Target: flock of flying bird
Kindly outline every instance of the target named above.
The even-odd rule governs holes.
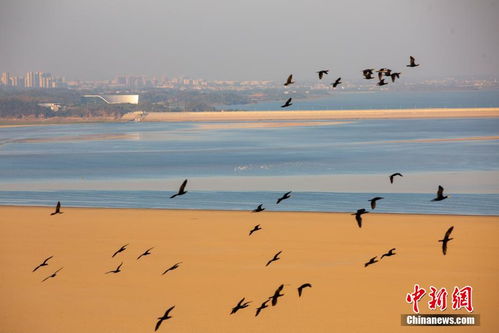
[[[378,72],[378,86],[383,86],[389,84],[385,81],[384,77],[391,77],[392,83],[396,81],[395,80],[400,78],[401,72],[395,72],[388,68],[382,68],[376,71],[372,68],[368,68],[370,69],[365,69],[361,72],[366,80],[374,79],[374,72]],[[320,70],[316,72],[318,75],[320,81],[324,76],[329,74],[329,70]],[[293,80],[293,74],[290,74],[283,86],[288,86],[295,83]],[[406,66],[411,68],[419,66],[416,62],[414,57],[410,56],[410,63]],[[342,84],[341,77],[338,77],[331,85],[334,90],[338,85]],[[293,105],[292,98],[288,98],[281,108],[285,108]]]
[[[262,302],[260,306],[256,308],[255,316],[259,315],[263,309],[267,308],[270,301],[273,307],[277,304],[278,298],[284,296],[283,292],[284,284],[282,284],[275,290],[274,294]],[[442,243],[442,252],[446,256],[448,242],[453,239],[449,237],[455,227],[451,226],[446,232],[443,239],[437,241]],[[172,318],[171,311],[176,307],[171,305],[162,316],[157,318],[155,330],[158,330],[163,321]],[[230,313],[232,315],[243,309],[248,308],[251,301],[247,301],[244,296],[232,309]],[[362,228],[362,215],[369,213],[364,207],[353,214],[359,228]],[[186,188],[188,180],[186,178],[182,183],[177,193],[173,194],[170,199],[187,194]],[[441,201],[449,197],[444,194],[444,188],[439,184],[436,197],[431,201]],[[299,297],[302,297],[303,289],[312,287],[311,283],[303,283],[297,289]],[[276,253],[265,265],[265,267],[279,260],[282,250]],[[369,200],[371,209],[375,209],[378,201],[384,199],[383,197],[375,197]],[[385,253],[381,255],[380,260],[395,255],[396,248],[392,248]],[[48,266],[48,261],[54,256],[50,256],[33,269],[33,273],[42,267]],[[280,203],[284,200],[291,198],[291,191],[285,193],[277,199],[276,204]],[[115,269],[105,272],[105,274],[114,274],[121,273],[122,261]],[[182,262],[178,262],[168,268],[161,274],[163,275],[178,268]],[[120,253],[126,250],[129,244],[125,244],[113,253],[111,257],[113,258]],[[377,255],[365,263],[363,267],[367,267],[379,261]],[[138,260],[145,256],[151,255],[151,251],[153,246],[139,255],[136,260]],[[51,215],[62,214],[60,201],[58,201],[55,210]],[[396,176],[403,177],[402,173],[394,173],[389,176],[390,183],[393,184]],[[62,267],[42,280],[42,282],[54,277],[64,268]],[[249,236],[262,229],[261,225],[257,224],[249,232]],[[265,210],[263,204],[259,204],[252,212],[258,213]]]
[[[285,284],[281,284],[275,291],[273,295],[264,300],[259,307],[256,308],[255,316],[259,315],[263,309],[267,308],[269,301],[273,307],[277,304],[278,298],[284,296],[282,292]],[[377,71],[379,80],[378,85],[382,86],[386,84],[383,77],[391,77],[393,83],[399,77],[401,72],[394,72],[387,68],[382,68]],[[455,227],[451,226],[446,232],[443,239],[437,241],[442,243],[442,252],[446,256],[448,242],[453,239],[449,237]],[[155,326],[155,331],[158,330],[163,321],[173,318],[170,314],[175,307],[171,305],[162,316],[157,318],[157,322]],[[244,297],[233,307],[230,313],[232,315],[243,309],[247,308],[251,302]],[[354,213],[355,219],[359,228],[362,228],[362,215],[369,213],[365,208],[361,208]],[[185,179],[179,188],[178,192],[171,196],[172,199],[186,194],[187,179]],[[449,197],[444,194],[444,188],[439,185],[436,197],[431,201],[441,201]],[[265,267],[281,259],[280,256],[283,251],[279,251],[266,263]],[[373,79],[374,69],[364,69],[363,74],[365,79]],[[312,287],[311,283],[303,283],[297,289],[299,297],[302,297],[303,289]],[[276,204],[280,204],[284,200],[291,198],[291,191],[285,193],[277,199]],[[378,201],[384,199],[383,197],[375,197],[369,200],[371,209],[375,209]],[[42,267],[48,266],[48,261],[54,256],[50,256],[33,269],[33,273]],[[392,248],[385,253],[381,255],[380,260],[386,257],[394,256],[396,248]],[[105,274],[114,274],[121,273],[122,261],[115,269],[105,272]],[[161,274],[163,275],[178,268],[182,262],[178,262],[168,268]],[[44,282],[51,278],[55,278],[63,268],[63,266],[56,271],[42,280]],[[139,255],[136,260],[138,260],[145,256],[151,255],[152,246]],[[262,230],[261,224],[257,224],[249,232],[249,236],[258,231]],[[112,258],[125,250],[129,244],[125,244],[113,253]],[[51,215],[62,214],[60,201],[58,201],[55,210]],[[396,176],[403,177],[402,173],[394,173],[389,176],[390,183],[393,184]],[[379,261],[376,256],[365,263],[364,268]],[[265,210],[263,204],[259,204],[252,212],[258,213]],[[330,70],[321,70],[317,72],[320,80],[326,75]],[[289,75],[284,85],[287,86],[294,83],[293,79],[293,75]],[[411,55],[410,64],[406,67],[416,67],[420,65],[415,63],[415,59]],[[331,84],[335,89],[342,82],[340,77]],[[290,97],[281,107],[287,107],[292,105]]]

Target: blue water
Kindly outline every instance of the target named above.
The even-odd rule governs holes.
[[[0,128],[0,204],[53,206],[60,199],[65,206],[215,209],[251,209],[262,202],[272,210],[323,211],[351,211],[368,206],[366,200],[375,193],[334,193],[334,187],[324,192],[322,183],[308,192],[295,192],[292,199],[275,208],[273,202],[279,193],[264,191],[245,191],[244,186],[233,192],[218,191],[207,188],[203,191],[194,190],[178,200],[170,200],[171,190],[157,191],[157,187],[134,189],[102,191],[108,181],[125,182],[136,180],[173,180],[177,183],[186,178],[205,177],[235,177],[242,180],[252,176],[266,176],[271,183],[274,176],[289,176],[387,174],[395,170],[408,175],[412,173],[440,173],[490,171],[499,171],[499,140],[425,142],[398,142],[399,140],[440,139],[487,136],[499,136],[499,119],[385,119],[381,120],[360,120],[334,125],[264,128],[204,129],[196,123],[115,123],[81,124]],[[470,193],[454,194],[442,203],[431,203],[437,182],[426,193],[383,194],[387,199],[380,203],[379,212],[498,215],[499,197],[475,187]],[[101,186],[81,188],[77,184],[80,180]],[[71,186],[58,188],[60,182],[70,182]],[[31,185],[29,192],[18,184]],[[89,140],[91,135],[100,135],[99,139]],[[103,137],[110,134],[119,136],[112,138]],[[496,185],[499,179],[489,179]],[[47,187],[53,186],[54,190],[46,191]]]
[[[183,196],[170,199],[169,196],[174,192],[160,191],[64,191],[48,192],[26,191],[0,191],[0,202],[5,205],[48,206],[55,207],[55,203],[60,200],[65,206],[78,207],[137,208],[188,209],[233,210],[245,210],[250,211],[260,204],[268,211],[305,211],[328,212],[354,212],[361,207],[371,210],[368,200],[380,194],[373,193],[343,193],[321,192],[293,192],[290,198],[276,205],[276,200],[284,193],[280,192],[229,192],[221,191],[217,192],[197,191],[189,192]],[[385,193],[383,200],[379,200],[374,212],[383,213],[442,214],[469,215],[499,215],[499,194],[456,194],[441,202],[431,202],[435,195],[425,194],[399,193],[395,194]]]
[[[469,90],[464,91],[418,91],[414,92],[408,91],[384,91],[366,92],[336,91],[330,96],[319,98],[302,100],[294,99],[291,107],[286,108],[286,110],[353,110],[376,109],[400,109],[423,108],[462,108],[485,107],[499,107],[499,91]],[[219,109],[232,110],[282,110],[281,106],[286,99],[294,96],[291,94],[283,95],[282,100],[240,105],[229,105],[221,107]]]

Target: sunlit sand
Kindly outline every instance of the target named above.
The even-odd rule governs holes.
[[[499,319],[495,312],[498,307],[499,217],[366,214],[360,230],[352,215],[335,213],[300,213],[158,210],[65,208],[63,202],[62,215],[50,216],[53,207],[0,207],[0,319],[2,332],[153,332],[157,319],[173,304],[172,318],[162,323],[160,332],[369,332],[431,331],[440,332],[441,328],[409,328],[400,326],[400,314],[411,313],[411,306],[404,301],[406,293],[411,292],[415,283],[425,286],[447,287],[470,285],[474,288],[473,301],[476,313],[481,315],[481,325],[472,331],[492,332],[499,326]],[[263,310],[255,319],[255,309],[281,284],[285,284],[279,303]],[[438,241],[452,224],[454,229],[447,255],[443,256]],[[396,254],[364,269],[363,264],[374,256],[379,256],[394,246]],[[252,302],[249,307],[231,316],[229,311],[243,297]],[[296,288],[306,282],[313,284],[299,299]],[[43,259],[52,255],[49,265],[31,272]],[[283,250],[280,260],[264,267],[278,250]],[[165,269],[181,261],[180,268],[162,275]],[[131,244],[113,259],[112,254],[125,243]],[[54,278],[40,282],[61,267],[65,268]],[[149,256],[135,259],[149,247],[154,247]],[[263,228],[249,237],[248,233],[258,223]],[[116,268],[123,261],[119,274],[103,274]],[[453,327],[451,331],[468,332],[471,328]],[[425,299],[420,304],[424,314],[429,312]],[[464,313],[448,309],[444,313]]]

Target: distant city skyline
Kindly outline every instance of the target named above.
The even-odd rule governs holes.
[[[211,80],[279,80],[290,73],[304,80],[312,79],[318,69],[331,69],[331,76],[340,76],[346,79],[356,78],[363,68],[390,67],[416,79],[461,75],[482,75],[497,73],[499,66],[499,46],[497,35],[499,28],[499,2],[494,0],[457,0],[423,1],[397,0],[363,1],[299,0],[291,2],[283,0],[256,0],[252,1],[214,0],[158,1],[154,0],[64,1],[3,0],[0,6],[0,70],[22,73],[36,69],[56,73],[65,73],[68,79],[99,80],[117,76],[121,73],[199,77]],[[406,68],[410,54],[422,65],[417,68]]]

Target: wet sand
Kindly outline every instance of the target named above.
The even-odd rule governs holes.
[[[474,288],[473,301],[476,313],[481,315],[481,327],[451,327],[452,332],[493,332],[499,330],[499,319],[496,314],[499,303],[499,242],[499,217],[367,214],[364,218],[364,227],[359,229],[352,215],[335,213],[248,212],[63,208],[64,215],[49,216],[53,208],[39,207],[3,207],[0,212],[0,331],[12,333],[33,332],[153,332],[156,320],[168,307],[175,305],[171,319],[164,322],[158,332],[384,332],[422,331],[441,332],[443,328],[410,328],[400,326],[400,314],[411,313],[411,306],[404,301],[416,282],[428,289],[430,285],[445,287],[451,293],[454,286],[470,285]],[[264,309],[259,317],[254,316],[256,306],[269,297],[280,284],[286,284],[277,306]],[[438,241],[451,225],[455,226],[447,255],[443,256]],[[379,256],[394,246],[398,254],[366,268],[362,265],[373,256]],[[250,307],[230,316],[230,309],[243,297],[252,302]],[[299,298],[295,288],[306,281],[314,285]],[[265,263],[279,250],[283,251],[280,260],[265,268]],[[31,273],[34,267],[51,254],[49,265]],[[160,275],[166,268],[179,261],[183,262],[177,270]],[[126,251],[111,259],[113,252],[126,243],[130,244]],[[154,247],[151,255],[136,261],[137,256],[149,247]],[[60,267],[65,267],[55,278],[40,282]],[[122,273],[104,275],[122,262]],[[259,223],[263,229],[248,237],[248,231]],[[423,313],[429,313],[426,296],[420,304]],[[446,314],[465,313],[447,308]]]

